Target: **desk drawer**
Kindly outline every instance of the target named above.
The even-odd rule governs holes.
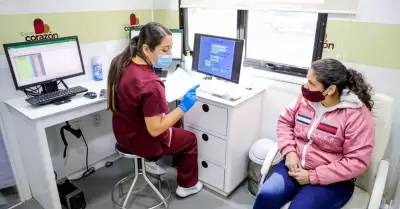
[[[224,169],[214,164],[199,157],[198,161],[199,171],[199,179],[205,183],[206,183],[218,189],[223,190],[224,188]]]
[[[227,133],[227,124],[228,110],[224,108],[213,105],[198,101],[188,113],[187,113],[185,118],[187,123],[192,125],[204,131],[208,131],[208,132],[220,134],[226,137]]]
[[[204,132],[202,132],[191,127],[187,127],[187,130],[192,132],[196,135],[198,143],[198,150],[199,156],[216,164],[221,166],[225,166],[226,152],[226,141]]]

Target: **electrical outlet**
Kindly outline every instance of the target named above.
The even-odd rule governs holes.
[[[100,114],[96,114],[94,115],[93,116],[94,126],[97,127],[99,127],[101,123]]]
[[[78,121],[74,121],[70,123],[72,128],[76,130],[80,129],[81,120],[76,120]]]

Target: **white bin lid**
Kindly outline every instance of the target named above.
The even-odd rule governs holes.
[[[272,140],[267,138],[263,138],[254,142],[250,149],[249,153],[249,157],[251,161],[257,164],[262,165],[268,153],[271,148],[275,143],[276,142]],[[280,162],[281,160],[281,156],[279,152],[278,152],[272,164],[274,165]]]

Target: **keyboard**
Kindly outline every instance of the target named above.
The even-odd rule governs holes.
[[[226,86],[222,84],[217,81],[203,81],[198,89],[198,91],[214,95],[222,97],[226,95],[228,91]]]
[[[57,91],[43,94],[39,96],[37,96],[26,99],[26,101],[30,104],[34,106],[38,106],[64,101],[62,100],[67,100],[71,97],[76,95],[80,93],[86,92],[89,90],[88,89],[81,86],[76,86],[71,88],[65,89],[61,89]]]
[[[205,81],[201,82],[200,86],[197,90],[200,92],[202,92],[216,96],[221,97],[225,99],[232,100],[237,100],[241,98],[243,93],[239,85],[233,84],[227,84],[219,81],[215,81],[203,80]]]

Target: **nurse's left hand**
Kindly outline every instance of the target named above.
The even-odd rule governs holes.
[[[309,175],[308,171],[303,169],[298,170],[300,171],[294,172],[290,172],[290,171],[288,172],[289,176],[290,176],[296,179],[299,183],[299,184],[303,185],[310,184]]]
[[[182,109],[185,113],[189,111],[193,106],[197,100],[196,89],[200,86],[198,85],[197,85],[192,88],[184,95],[181,103],[178,107]]]

